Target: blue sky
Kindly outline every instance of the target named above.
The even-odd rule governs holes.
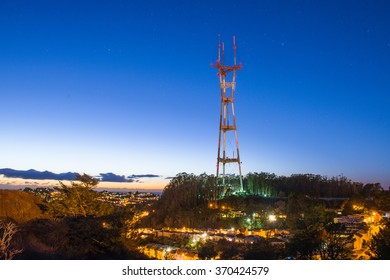
[[[123,175],[150,173],[171,177],[180,172],[215,173],[219,115],[219,85],[216,70],[209,66],[217,57],[218,33],[229,48],[233,34],[237,37],[238,57],[245,67],[238,73],[235,105],[243,173],[267,171],[282,175],[297,173],[311,173],[332,176],[344,175],[353,180],[365,182],[381,182],[384,188],[390,186],[390,95],[390,3],[386,1],[57,1],[0,1],[0,121],[0,168],[49,170],[55,172],[84,172],[92,174],[111,172]]]

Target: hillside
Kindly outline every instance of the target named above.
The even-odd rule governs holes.
[[[43,218],[44,216],[43,212],[40,207],[42,203],[40,198],[28,193],[18,190],[0,190],[0,219],[8,220],[12,220],[18,223],[23,223],[34,219]]]

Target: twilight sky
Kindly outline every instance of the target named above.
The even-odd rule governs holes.
[[[243,70],[238,72],[235,105],[243,173],[266,171],[286,176],[295,173],[311,173],[329,176],[343,175],[355,181],[368,182],[381,182],[384,188],[390,186],[390,1],[298,1],[230,1],[63,1],[33,1],[1,0],[0,6],[0,168],[49,170],[55,172],[85,172],[93,175],[105,172],[127,175],[145,173],[172,176],[180,172],[214,173],[216,164],[220,101],[218,76],[210,64],[217,59],[217,37],[219,33],[229,49],[232,35],[237,36],[238,58],[243,64]]]

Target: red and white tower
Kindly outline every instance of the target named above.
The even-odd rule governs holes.
[[[224,43],[219,40],[218,47],[218,57],[217,62],[211,66],[218,69],[218,73],[220,85],[220,94],[221,98],[218,149],[216,177],[218,185],[222,184],[223,187],[228,186],[226,170],[226,164],[236,164],[238,168],[239,178],[239,185],[236,191],[243,192],[243,184],[241,168],[241,164],[237,131],[237,126],[234,108],[234,100],[236,85],[236,72],[242,69],[242,63],[237,64],[236,53],[237,50],[235,36],[233,36],[233,65],[225,65],[225,58],[224,60],[225,52]],[[230,152],[227,148],[227,144],[232,142],[236,143],[235,146]],[[222,165],[222,172],[219,170]]]

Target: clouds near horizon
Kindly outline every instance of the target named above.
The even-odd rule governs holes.
[[[25,170],[17,170],[9,168],[0,169],[0,175],[2,175],[6,178],[16,178],[34,180],[75,180],[78,174],[77,172],[55,173],[48,171],[38,171],[33,169]],[[158,178],[162,176],[158,175],[152,174],[131,175],[127,176],[123,175],[118,175],[111,172],[106,173],[99,173],[99,176],[94,176],[102,182],[124,182],[129,183],[136,182],[136,180],[143,178]]]

